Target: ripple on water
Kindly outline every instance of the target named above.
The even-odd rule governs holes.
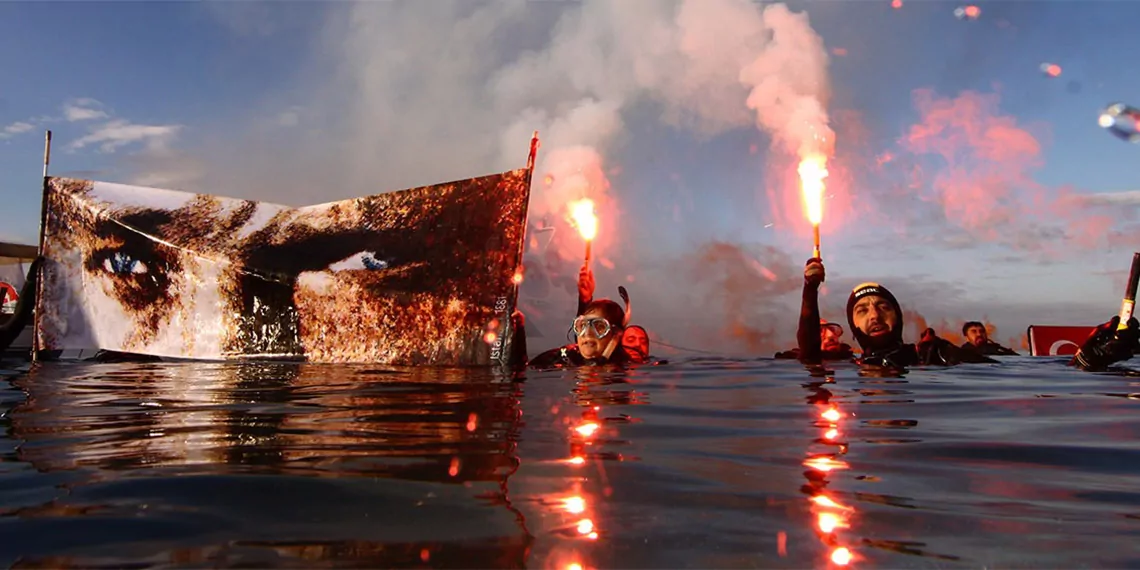
[[[898,567],[1014,567],[1129,566],[1140,562],[1130,547],[1140,509],[1140,445],[1136,436],[1136,378],[1074,371],[1056,360],[1023,357],[947,370],[914,370],[900,377],[868,377],[846,363],[812,374],[794,362],[708,358],[625,372],[581,371],[529,372],[521,384],[496,371],[284,364],[52,364],[6,374],[9,384],[0,390],[0,533],[0,563],[17,566],[383,566],[595,568],[610,567],[822,567],[849,554],[853,564]]]

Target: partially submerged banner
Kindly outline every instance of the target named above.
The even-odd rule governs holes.
[[[317,362],[365,362],[399,364],[474,365],[505,363],[510,350],[509,318],[518,298],[514,277],[521,260],[529,189],[527,168],[488,176],[300,208],[198,194],[66,178],[49,178],[45,190],[47,209],[43,250],[46,260],[37,308],[37,347],[43,351],[96,348],[169,357],[198,359],[293,358]]]

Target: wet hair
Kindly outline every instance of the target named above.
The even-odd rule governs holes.
[[[582,316],[592,312],[598,313],[610,323],[612,329],[619,329],[624,330],[624,325],[625,313],[620,304],[608,299],[599,299],[591,302],[583,309]]]
[[[879,283],[868,282],[855,286],[850,295],[846,307],[846,313],[849,325],[853,336],[861,347],[866,350],[888,344],[902,344],[903,326],[903,315],[901,307],[894,295],[886,288]],[[867,296],[879,296],[891,304],[896,313],[897,323],[885,341],[876,341],[856,327],[853,317],[854,306],[860,299]]]
[[[981,327],[985,332],[986,328],[983,323],[976,321],[969,321],[964,324],[962,328],[962,334],[966,336],[968,330],[973,327]]]

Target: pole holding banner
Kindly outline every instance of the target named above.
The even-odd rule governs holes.
[[[528,177],[532,176],[537,152],[540,145],[538,137],[538,130],[533,131],[533,132],[527,165],[528,173]]]
[[[43,168],[43,175],[46,179],[48,175],[48,170],[50,162],[50,156],[52,135],[52,131],[48,130],[47,129],[45,137],[45,146]]]
[[[49,182],[49,171],[52,131],[46,129],[43,165],[43,173],[41,195],[41,210],[38,249],[38,256],[44,256],[44,247],[47,217]],[[40,264],[35,293],[36,297],[33,307],[33,332],[31,360],[36,363],[39,359],[40,343],[40,299],[42,299],[44,283],[44,264]]]

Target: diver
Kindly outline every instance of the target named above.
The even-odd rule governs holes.
[[[837,323],[832,323],[820,318],[820,342],[821,356],[823,360],[845,360],[854,358],[854,353],[850,345],[841,341],[844,331],[843,327]],[[800,359],[800,349],[796,347],[789,350],[776,353],[774,359]],[[805,282],[805,287],[809,286]]]
[[[625,331],[621,337],[621,345],[632,363],[646,363],[649,359],[649,338],[646,329],[638,325],[629,325],[632,315],[632,306],[628,292],[624,286],[618,286],[619,294],[624,304],[624,318],[623,327]],[[589,265],[584,263],[579,272],[578,284],[578,304],[575,316],[583,315],[588,305],[592,302],[595,289],[595,279]],[[570,348],[572,344],[565,347]]]
[[[896,368],[919,365],[950,365],[968,363],[997,362],[974,352],[968,352],[937,336],[926,336],[918,345],[903,342],[903,323],[901,306],[890,291],[876,283],[864,283],[854,288],[847,301],[846,312],[853,336],[862,349],[862,355],[856,362],[860,364]],[[806,262],[804,295],[797,338],[800,349],[800,361],[817,363],[822,360],[819,327],[818,288],[825,280],[825,271],[820,258],[811,258]]]
[[[529,362],[529,366],[537,368],[614,364],[623,364],[631,361],[622,344],[625,326],[625,312],[620,305],[609,299],[593,300],[586,305],[581,315],[576,317],[568,334],[573,336],[578,342],[552,349],[538,355]]]
[[[969,321],[964,324],[962,328],[962,334],[967,338],[966,342],[961,345],[961,349],[974,350],[981,354],[991,356],[995,355],[1018,356],[1017,352],[1009,348],[1003,346],[989,339],[987,329],[981,322],[973,321]]]
[[[859,364],[899,369],[919,365],[939,365],[948,366],[964,363],[998,363],[994,360],[972,350],[965,350],[936,335],[932,329],[927,329],[918,345],[904,343],[902,336],[903,327],[901,306],[891,292],[880,284],[870,282],[857,285],[850,294],[846,311],[853,335],[863,351]],[[1129,320],[1126,328],[1117,331],[1120,316],[1115,316],[1092,332],[1068,364],[1089,371],[1103,370],[1111,364],[1129,359],[1140,350],[1140,323],[1134,317]],[[818,342],[811,342],[818,334],[818,300],[816,287],[809,298],[805,292],[805,310],[811,313],[807,316],[801,315],[799,337],[802,361],[816,363],[820,362]],[[821,259],[808,259],[805,278],[818,273],[819,284],[823,282],[824,274]]]
[[[40,270],[45,260],[44,256],[37,256],[31,264],[24,284],[21,288],[14,313],[9,319],[0,326],[0,353],[6,352],[9,347],[21,334],[31,318],[33,313]]]
[[[626,326],[621,339],[622,348],[628,357],[630,362],[639,364],[647,362],[650,358],[649,353],[649,339],[647,331],[642,327],[638,325]]]

